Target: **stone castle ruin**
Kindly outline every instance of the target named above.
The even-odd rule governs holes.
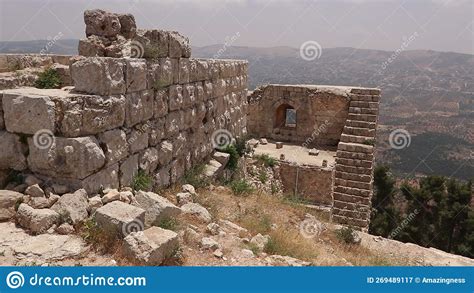
[[[367,228],[370,214],[375,132],[377,121],[380,90],[366,88],[299,85],[269,85],[261,87],[249,94],[247,87],[247,61],[237,60],[193,59],[188,39],[177,32],[137,29],[134,16],[92,10],[84,12],[87,39],[79,40],[79,56],[30,55],[0,55],[0,135],[0,183],[13,173],[32,174],[53,188],[61,185],[71,191],[83,188],[91,195],[104,189],[130,187],[134,177],[140,172],[151,175],[157,188],[175,183],[192,167],[210,160],[215,151],[215,141],[223,135],[231,137],[252,137],[263,141],[254,149],[255,153],[272,155],[280,161],[279,173],[285,190],[303,197],[313,204],[331,207],[333,221]],[[45,66],[56,68],[60,74],[63,89],[40,89],[32,87],[36,71]],[[22,76],[11,74],[12,68],[25,72]]]

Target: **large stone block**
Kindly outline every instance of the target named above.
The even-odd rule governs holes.
[[[165,118],[162,118],[151,121],[149,121],[150,127],[149,146],[154,146],[158,145],[165,136]]]
[[[190,81],[190,64],[189,59],[185,58],[181,58],[180,60],[179,58],[179,83],[182,84],[189,83]]]
[[[191,55],[191,49],[188,38],[183,36],[177,32],[174,31],[169,33],[169,56],[173,58],[189,58]]]
[[[88,207],[88,197],[87,192],[83,189],[82,189],[75,192],[62,195],[58,200],[51,208],[59,214],[64,214],[68,221],[69,219],[73,225],[85,220],[89,216],[87,211]]]
[[[132,154],[134,154],[148,147],[149,139],[149,132],[147,128],[144,132],[142,129],[133,129],[130,133],[127,138],[128,144],[129,142],[130,152]]]
[[[159,164],[160,166],[164,166],[168,165],[171,161],[173,157],[173,145],[168,141],[163,141],[159,146],[157,149],[158,149],[159,157],[158,155]]]
[[[156,148],[152,147],[153,148],[148,148],[140,153],[139,162],[139,168],[144,171],[148,174],[150,174],[157,168],[158,164],[158,151]]]
[[[4,113],[5,125],[6,129],[10,132],[14,132],[26,134],[35,134],[37,131],[45,129],[53,132],[55,131],[56,115],[55,103],[48,96],[37,94],[32,94],[28,91],[16,90],[8,90],[4,92],[2,101]]]
[[[119,18],[117,14],[107,12],[103,10],[96,9],[92,10],[84,10],[84,21],[86,25],[86,35],[88,36],[93,35],[107,37],[111,37],[115,36],[120,33],[121,27]]]
[[[124,161],[120,166],[120,186],[124,187],[128,187],[132,185],[133,179],[138,172],[138,160],[139,156],[140,155],[136,154],[132,156],[131,156]]]
[[[114,129],[100,134],[98,136],[100,143],[104,146],[105,150],[105,154],[107,162],[107,164],[111,164],[115,163],[128,156],[129,151],[129,147],[127,142],[127,138],[125,132],[119,129]]]
[[[162,264],[165,259],[173,256],[179,246],[179,242],[177,233],[157,227],[152,227],[143,231],[130,233],[127,237],[125,237],[123,245],[125,254],[131,260],[143,265],[156,266]]]
[[[118,163],[104,168],[98,172],[89,176],[82,181],[81,186],[90,194],[95,194],[107,188],[112,189],[119,189],[119,167]]]
[[[28,165],[31,171],[48,176],[64,178],[82,179],[94,173],[104,166],[105,162],[105,156],[96,138],[91,136],[89,137],[69,138],[55,137],[51,138],[48,145],[40,145],[35,142],[33,138],[28,138],[29,152],[28,161]]]
[[[179,133],[180,128],[183,127],[184,120],[184,116],[182,111],[173,111],[175,112],[170,112],[166,118],[166,125],[165,123],[166,134],[169,138],[169,136],[173,136]]]
[[[24,147],[22,145],[20,141],[20,137],[16,135],[9,133],[5,131],[0,131],[0,169],[11,169],[19,171],[26,169],[27,165],[26,162],[26,158],[23,152]]]
[[[95,134],[108,130],[123,126],[125,119],[125,96],[121,95],[117,96],[74,96],[67,99],[59,99],[63,115],[60,127],[61,134],[67,137],[74,137]]]
[[[144,228],[145,210],[125,203],[120,201],[113,201],[97,209],[95,215],[95,219],[99,227],[106,231],[113,233],[119,236],[125,236],[133,232],[142,231]]]
[[[31,207],[26,204],[22,203],[18,208],[16,217],[20,226],[28,229],[32,232],[38,234],[44,233],[52,226],[58,222],[59,218],[59,214],[52,210],[48,209],[35,209]]]
[[[78,91],[94,94],[103,95],[124,94],[126,90],[126,84],[124,78],[124,72],[125,64],[124,59],[95,57],[90,57],[77,61],[70,66],[71,72],[71,76],[74,82],[75,88]]]
[[[155,97],[154,106],[154,117],[156,118],[160,118],[165,116],[168,112],[169,93],[168,89],[157,90]]]
[[[167,199],[156,194],[152,192],[139,191],[136,195],[135,199],[137,203],[137,206],[142,208],[146,211],[145,216],[145,226],[159,225],[162,220],[168,220],[177,216],[181,213],[181,209],[173,204]]]
[[[174,85],[169,87],[169,111],[174,111],[179,109],[183,107],[183,89],[181,85]]]
[[[154,95],[152,90],[143,91],[129,94],[126,95],[126,107],[125,126],[130,127],[141,122],[143,122],[152,118],[154,110],[153,106],[154,100]]]
[[[161,30],[153,29],[149,30],[145,29],[138,29],[136,36],[134,41],[139,43],[143,50],[143,53],[141,57],[148,59],[155,59],[163,57],[168,57],[169,53],[169,32]]]
[[[147,89],[147,65],[145,60],[135,59],[126,59],[126,75],[125,73],[126,81],[126,89],[127,93],[140,91]]]
[[[22,200],[24,195],[20,193],[14,191],[6,190],[0,190],[0,221],[7,221],[11,219],[15,214],[15,206]]]
[[[194,84],[188,84],[183,86],[183,107],[186,108],[192,107],[196,102],[197,98],[196,97],[196,89]]]

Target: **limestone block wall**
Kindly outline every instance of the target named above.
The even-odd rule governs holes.
[[[333,175],[334,171],[333,168],[322,168],[318,166],[302,165],[293,164],[284,161],[280,161],[280,176],[285,194],[294,194],[306,202],[320,206],[332,206],[333,201],[332,198]]]
[[[336,146],[340,138],[348,115],[349,101],[348,95],[345,90],[337,87],[318,86],[308,85],[275,85],[273,84],[260,87],[252,93],[249,96],[248,129],[249,134],[256,137],[265,137],[280,141],[293,142],[304,144],[309,148],[323,146],[327,145],[332,146]],[[296,113],[296,127],[286,127],[278,117],[283,107],[289,107],[295,109]]]
[[[83,57],[69,67],[75,88],[41,90],[33,88],[25,88],[4,90],[0,97],[0,174],[14,170],[24,173],[31,173],[49,182],[69,185],[72,189],[82,187],[92,194],[102,188],[129,186],[139,169],[153,176],[156,186],[165,186],[177,181],[186,170],[206,159],[213,151],[212,137],[215,131],[223,129],[230,131],[235,136],[244,135],[246,130],[247,61],[211,60],[184,58],[159,58],[155,59],[88,57]]]

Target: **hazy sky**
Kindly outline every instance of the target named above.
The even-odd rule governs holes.
[[[200,46],[227,42],[234,45],[269,47],[284,45],[296,47],[309,40],[316,41],[323,47],[350,47],[387,50],[408,49],[431,49],[441,51],[451,51],[474,54],[474,0],[275,0],[230,0],[226,1],[212,0],[111,0],[42,0],[0,0],[0,41],[42,39],[53,38],[58,35],[62,38],[80,38],[84,36],[83,10],[87,9],[100,8],[116,12],[128,12],[134,14],[139,28],[156,28],[179,31],[190,38],[192,45]]]

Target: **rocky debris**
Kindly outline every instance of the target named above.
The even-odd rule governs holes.
[[[56,184],[52,184],[52,188],[55,194],[62,195],[68,192],[69,192],[69,187],[66,185]]]
[[[310,266],[312,262],[308,262],[304,261],[288,256],[275,255],[271,255],[271,256],[266,257],[265,261],[266,260],[270,266],[290,266],[295,267]]]
[[[26,204],[22,203],[18,208],[16,216],[19,225],[30,230],[32,232],[36,234],[40,234],[44,233],[55,224],[58,222],[60,215],[54,211],[50,209],[35,209],[31,207]]]
[[[253,252],[251,250],[247,249],[242,249],[240,255],[241,258],[254,258],[255,256]]]
[[[224,256],[223,252],[219,249],[218,249],[214,251],[213,254],[215,257],[219,258],[223,258]]]
[[[216,223],[211,223],[207,225],[206,230],[209,234],[214,235],[219,235],[219,234],[221,231],[220,226]]]
[[[260,233],[250,239],[250,244],[253,245],[261,251],[263,251],[265,247],[270,239],[270,237],[269,235],[265,235],[265,236]]]
[[[106,189],[108,190],[104,190],[105,195],[102,198],[102,204],[106,204],[110,202],[118,200],[129,204],[132,202],[133,195],[134,194],[128,191],[121,192],[116,189]]]
[[[178,193],[176,196],[177,202],[179,206],[181,206],[185,204],[193,202],[193,201],[191,193],[187,192],[182,192],[184,193]]]
[[[205,176],[210,178],[214,178],[218,177],[221,172],[224,168],[225,166],[218,161],[214,159],[212,159],[205,165],[204,170],[204,174]]]
[[[158,195],[152,192],[139,191],[136,195],[136,202],[137,206],[141,207],[146,211],[145,216],[145,222],[146,226],[159,225],[160,221],[176,217],[181,213],[181,209],[175,205],[165,198]]]
[[[319,155],[319,150],[318,150],[314,148],[312,149],[310,149],[308,153],[309,153],[310,156],[315,156]]]
[[[38,184],[35,184],[30,186],[25,190],[25,194],[29,195],[33,197],[45,197],[45,194],[43,190]]]
[[[114,233],[117,235],[125,236],[132,232],[140,231],[144,229],[145,215],[145,210],[119,201],[113,201],[97,209],[94,217],[99,227],[106,231]]]
[[[126,256],[136,262],[145,265],[158,265],[162,264],[164,260],[174,255],[179,246],[178,236],[175,232],[157,227],[152,227],[143,231],[133,232],[128,235],[124,238],[123,247]]]
[[[263,164],[259,163],[258,160],[248,159],[247,161],[246,168],[247,180],[255,189],[264,191],[268,194],[280,194],[283,190],[283,186],[282,182],[280,178],[279,164],[272,167],[267,167]]]
[[[6,190],[0,190],[0,221],[5,221],[11,219],[15,214],[15,206],[19,204],[23,199],[23,194],[14,191]]]
[[[194,229],[190,227],[187,227],[184,231],[183,238],[186,244],[198,244],[200,241],[200,236],[198,232]]]
[[[268,143],[267,139],[265,138],[260,138],[259,143],[262,145],[267,145]]]
[[[248,230],[230,221],[220,219],[222,220],[219,220],[220,227],[224,228],[225,229],[229,232],[241,236],[239,237],[243,237],[248,234]]]
[[[181,206],[182,213],[189,214],[195,216],[199,219],[207,223],[209,223],[212,221],[212,217],[208,210],[199,204],[197,203],[188,203]]]
[[[58,200],[51,208],[51,209],[64,216],[69,223],[76,224],[85,220],[88,216],[88,200],[86,191],[84,189],[80,189],[75,192],[62,195]]]
[[[32,207],[36,209],[49,208],[50,208],[58,201],[60,197],[58,195],[52,194],[47,198],[45,197],[29,197],[27,204]]]
[[[103,206],[102,200],[100,196],[98,195],[95,196],[90,198],[89,199],[88,206],[88,210],[90,214],[94,214],[96,210],[102,206]]]
[[[220,248],[221,247],[218,242],[213,239],[209,237],[205,237],[201,239],[200,245],[203,250],[209,250],[214,251]]]
[[[219,152],[215,152],[212,157],[224,166],[226,166],[230,158],[230,154],[228,153]]]
[[[183,185],[182,186],[182,190],[183,192],[187,192],[191,194],[191,195],[195,195],[197,194],[195,190],[194,186],[193,186],[190,184],[185,184]]]
[[[283,143],[281,142],[277,142],[275,143],[276,149],[282,149],[283,147]]]
[[[57,227],[55,231],[59,234],[64,235],[66,235],[74,233],[75,231],[73,226],[67,223],[63,223]]]
[[[259,142],[259,140],[255,139],[251,139],[247,141],[247,146],[248,146],[252,148],[256,148],[258,146]]]
[[[42,184],[42,180],[41,180],[36,177],[32,175],[27,175],[24,180],[24,183],[28,185],[29,186],[35,185],[38,184],[38,185]]]

